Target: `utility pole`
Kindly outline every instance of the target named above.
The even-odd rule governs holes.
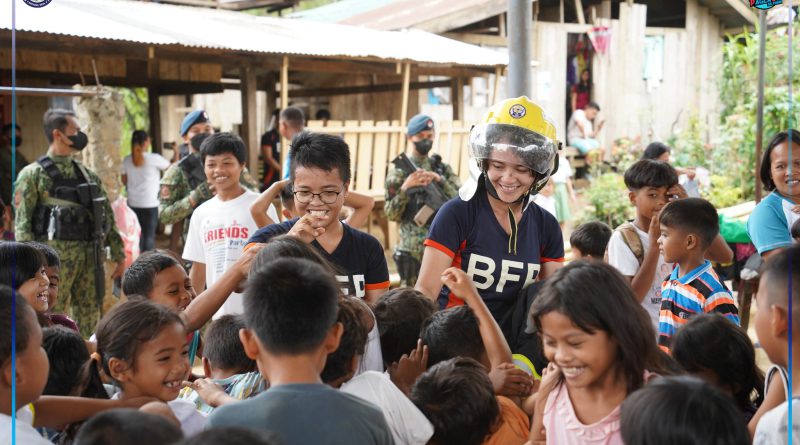
[[[531,85],[532,81],[531,74],[531,52],[532,0],[508,0],[507,20],[509,60],[508,75],[508,93],[510,97],[530,96],[532,92]]]

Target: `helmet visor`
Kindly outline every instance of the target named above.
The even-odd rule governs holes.
[[[509,151],[519,160],[518,164],[523,165],[537,173],[543,175],[551,173],[558,148],[558,142],[522,127],[504,124],[483,124],[473,128],[470,135],[470,147],[472,156],[477,159],[491,159],[493,151]]]

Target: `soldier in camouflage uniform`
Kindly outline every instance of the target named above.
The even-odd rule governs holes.
[[[17,177],[14,201],[16,209],[15,232],[17,241],[36,240],[49,245],[57,251],[61,259],[60,295],[54,311],[67,313],[78,322],[82,334],[88,337],[93,331],[101,315],[94,286],[95,264],[93,240],[73,240],[61,239],[60,230],[81,234],[90,233],[93,225],[90,221],[70,225],[69,221],[59,219],[59,232],[55,228],[55,221],[49,209],[83,207],[74,202],[53,196],[53,180],[46,166],[55,167],[65,183],[84,183],[84,175],[99,188],[97,195],[106,199],[102,206],[105,219],[102,224],[107,230],[103,243],[110,248],[111,258],[117,265],[112,275],[115,279],[123,274],[125,254],[122,241],[115,224],[114,215],[99,177],[74,159],[72,155],[85,148],[88,142],[86,135],[81,132],[73,113],[66,110],[51,109],[44,114],[44,129],[50,145],[46,156],[25,167]]]
[[[400,239],[393,256],[401,279],[401,286],[413,287],[416,281],[424,248],[423,243],[427,236],[432,216],[424,225],[418,225],[414,218],[421,205],[420,200],[424,200],[424,194],[418,189],[434,181],[440,185],[445,195],[449,198],[455,197],[460,186],[459,179],[450,166],[442,162],[439,155],[427,156],[432,147],[435,131],[433,119],[420,113],[409,121],[407,128],[408,153],[411,160],[419,169],[410,175],[398,168],[394,168],[388,173],[386,181],[386,193],[384,210],[388,219],[400,223]]]
[[[206,112],[201,109],[190,113],[185,117],[181,125],[181,136],[190,148],[190,154],[185,158],[169,167],[160,181],[161,189],[159,202],[159,221],[164,224],[173,224],[182,223],[182,240],[185,241],[191,216],[195,208],[215,195],[214,186],[206,181],[198,147],[193,146],[191,139],[200,134],[213,134],[213,130]],[[258,185],[245,167],[239,181],[248,189],[258,192]],[[178,246],[170,246],[177,252],[181,251],[174,248]]]

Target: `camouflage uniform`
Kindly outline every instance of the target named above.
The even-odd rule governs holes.
[[[96,302],[94,283],[95,266],[93,245],[91,241],[48,240],[47,236],[33,236],[33,215],[37,204],[47,199],[52,185],[52,180],[39,163],[35,162],[23,168],[17,179],[14,204],[16,208],[15,233],[17,241],[35,240],[48,244],[58,252],[61,261],[59,295],[54,311],[65,313],[77,321],[84,336],[88,337],[93,332],[101,314]],[[92,170],[86,169],[91,181],[100,186],[100,194],[106,199],[105,212],[110,229],[104,242],[110,249],[112,261],[118,262],[125,259],[123,244],[114,220],[114,215],[99,177]],[[77,173],[73,167],[71,156],[55,156],[49,150],[47,154],[53,161],[64,178],[77,178]]]
[[[211,194],[204,196],[197,196],[195,200],[195,207],[191,205],[189,197],[193,190],[190,188],[188,180],[184,171],[176,162],[168,168],[160,182],[161,187],[159,199],[159,221],[164,224],[173,224],[184,221],[182,239],[185,242],[191,216],[195,208],[207,200],[211,198]],[[252,177],[246,167],[240,176],[240,182],[244,187],[257,192],[259,191],[258,184]],[[193,152],[188,155],[200,157],[200,152]]]
[[[402,169],[394,168],[388,174],[386,180],[386,194],[384,208],[388,220],[400,222],[400,232],[399,243],[395,250],[409,253],[417,261],[421,261],[424,248],[423,243],[427,236],[430,225],[418,226],[412,219],[402,220],[409,200],[409,195],[400,188],[408,176]],[[460,184],[460,180],[448,164],[442,163],[439,170],[443,172],[441,185],[446,197],[451,198],[457,195]],[[409,157],[416,166],[422,170],[438,172],[431,166],[431,157],[414,155]],[[408,277],[401,281],[401,286],[415,286],[416,277]]]

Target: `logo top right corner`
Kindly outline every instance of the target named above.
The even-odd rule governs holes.
[[[750,0],[750,6],[757,9],[766,10],[770,9],[775,6],[782,4],[782,0]]]

